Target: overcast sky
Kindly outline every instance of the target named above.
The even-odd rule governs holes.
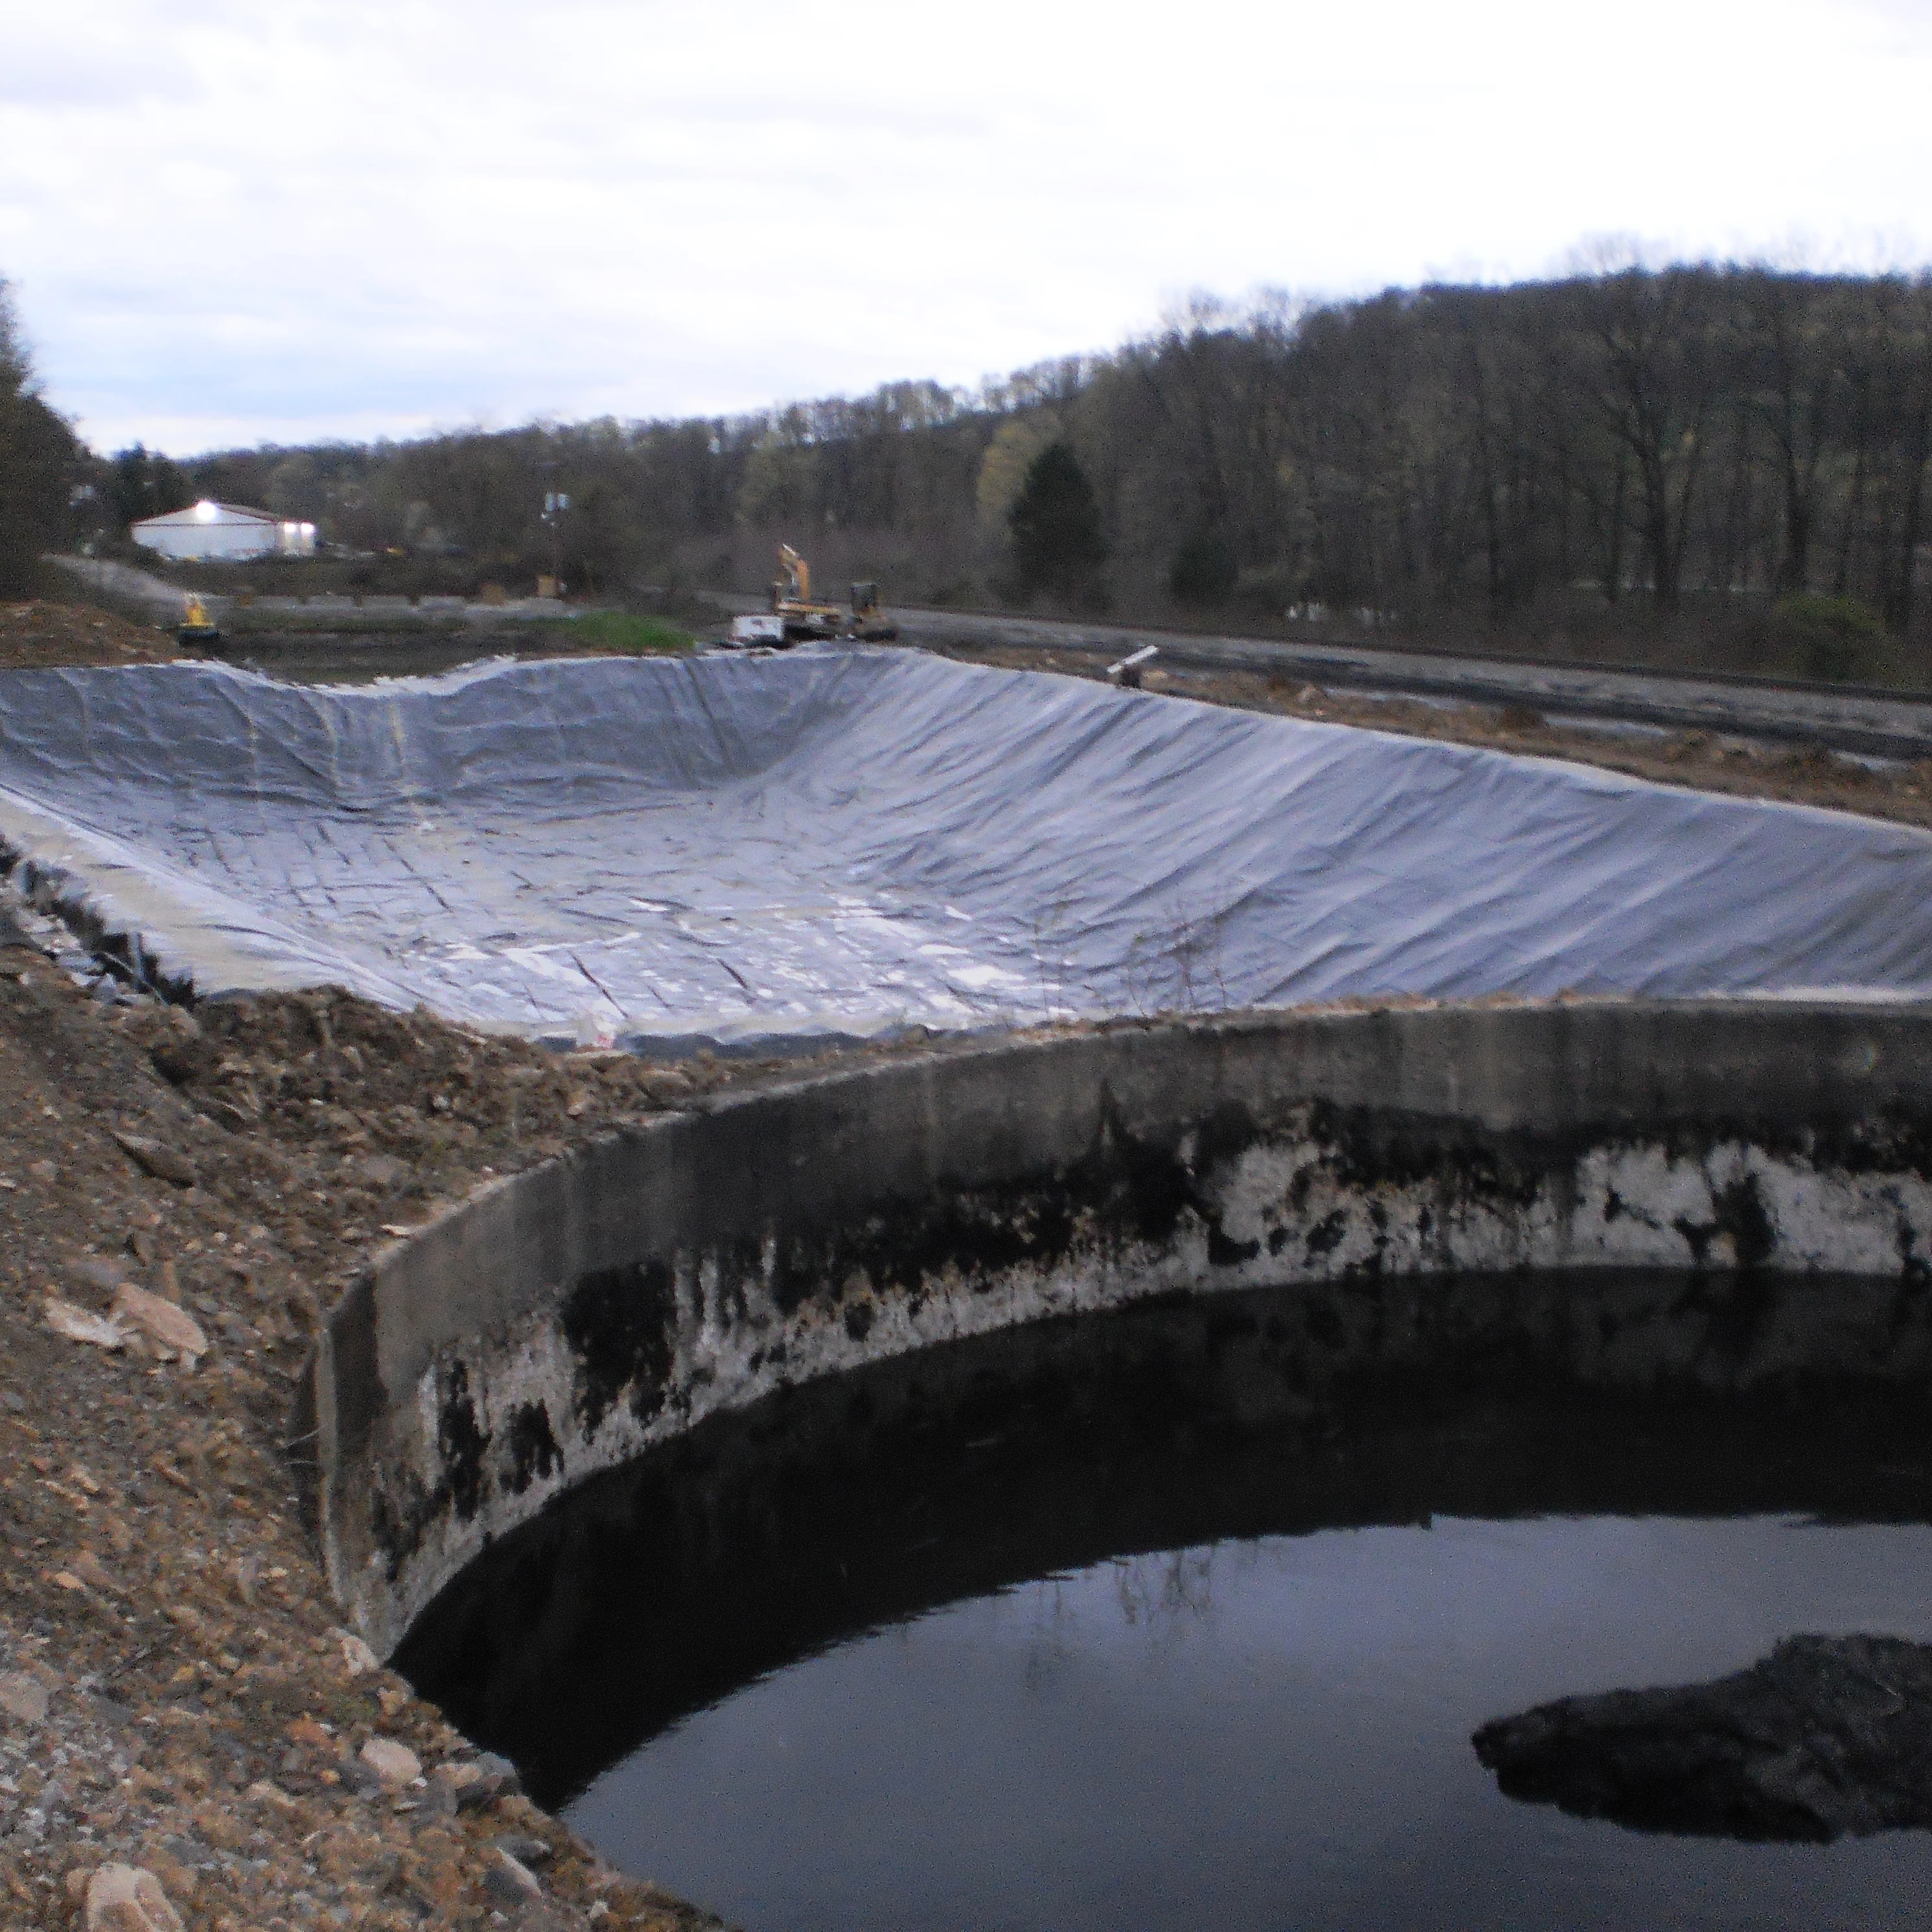
[[[949,8],[884,0],[616,0],[546,5],[523,0],[94,0],[62,7],[0,0],[0,254],[52,400],[104,449],[140,436],[170,451],[600,414],[639,416],[730,410],[924,375],[956,383],[1148,329],[1192,290],[1351,293],[1432,276],[1496,279],[1551,272],[1590,237],[1627,235],[1675,253],[1917,265],[1932,250],[1932,0],[1623,0],[1615,8],[1504,0],[1189,0],[1162,5],[997,0]]]

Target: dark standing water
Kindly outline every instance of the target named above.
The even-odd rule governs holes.
[[[1644,1835],[1503,1798],[1468,1743],[1482,1720],[1563,1694],[1720,1676],[1798,1630],[1932,1635],[1932,1472],[1925,1427],[1924,1310],[1890,1284],[1748,1285],[1608,1276],[1594,1282],[1368,1286],[1337,1298],[1288,1292],[1180,1304],[966,1344],[766,1403],[594,1486],[497,1549],[424,1618],[403,1662],[614,1861],[764,1932],[850,1928],[1100,1928],[1843,1927],[1932,1923],[1932,1833],[1900,1832],[1824,1847]]]

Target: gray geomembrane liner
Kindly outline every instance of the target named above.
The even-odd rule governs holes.
[[[1706,795],[1552,761],[1288,719],[896,651],[859,650],[772,658],[545,661],[359,688],[307,688],[210,664],[0,674],[0,836],[34,868],[204,993],[335,982],[394,1006],[422,1003],[455,1020],[585,1041],[770,1042],[1176,1008],[1283,1004],[1352,994],[1932,993],[1932,836],[1841,814]]]

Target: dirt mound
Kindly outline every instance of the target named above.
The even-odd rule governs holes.
[[[419,1224],[440,1200],[612,1125],[766,1073],[744,1060],[653,1066],[626,1056],[560,1056],[325,991],[181,1009],[74,980],[25,935],[46,923],[3,891],[0,898],[0,1919],[9,1924],[78,1923],[77,1900],[104,1858],[144,1867],[194,1927],[344,1922],[390,1932],[475,1927],[524,1903],[493,1848],[506,1828],[538,1845],[547,1900],[516,1922],[615,1932],[693,1932],[704,1916],[602,1868],[564,1829],[516,1796],[457,1796],[478,1773],[470,1747],[344,1634],[297,1513],[286,1435],[290,1390],[320,1315],[395,1226]],[[382,1768],[401,1747],[429,1780],[404,1797]]]
[[[688,1102],[696,1095],[799,1069],[797,1062],[698,1060],[665,1066],[623,1053],[556,1054],[522,1039],[488,1036],[447,1024],[424,1011],[396,1014],[334,988],[202,1004],[192,1017],[180,1009],[150,1004],[124,1011],[117,1024],[189,1104],[235,1136],[273,1144],[307,1162],[320,1161],[336,1168],[338,1198],[313,1232],[330,1244],[368,1235],[404,1201],[460,1196],[486,1174],[506,1172],[560,1154],[568,1143]]]
[[[20,604],[0,604],[0,669],[107,665],[168,661],[179,655],[167,634],[138,625],[105,610],[87,606],[38,600]]]

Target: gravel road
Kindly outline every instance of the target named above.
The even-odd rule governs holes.
[[[1253,673],[1305,680],[1324,687],[1533,709],[1554,718],[1598,718],[1822,746],[1868,755],[1914,760],[1932,755],[1932,696],[1848,686],[1790,684],[1713,674],[1688,676],[1591,664],[1560,664],[1310,640],[1273,640],[1130,628],[1102,623],[895,607],[891,614],[903,641],[940,648],[1006,648],[1115,658],[1152,644],[1168,668]],[[717,592],[712,601],[732,614],[764,608],[760,598]]]

